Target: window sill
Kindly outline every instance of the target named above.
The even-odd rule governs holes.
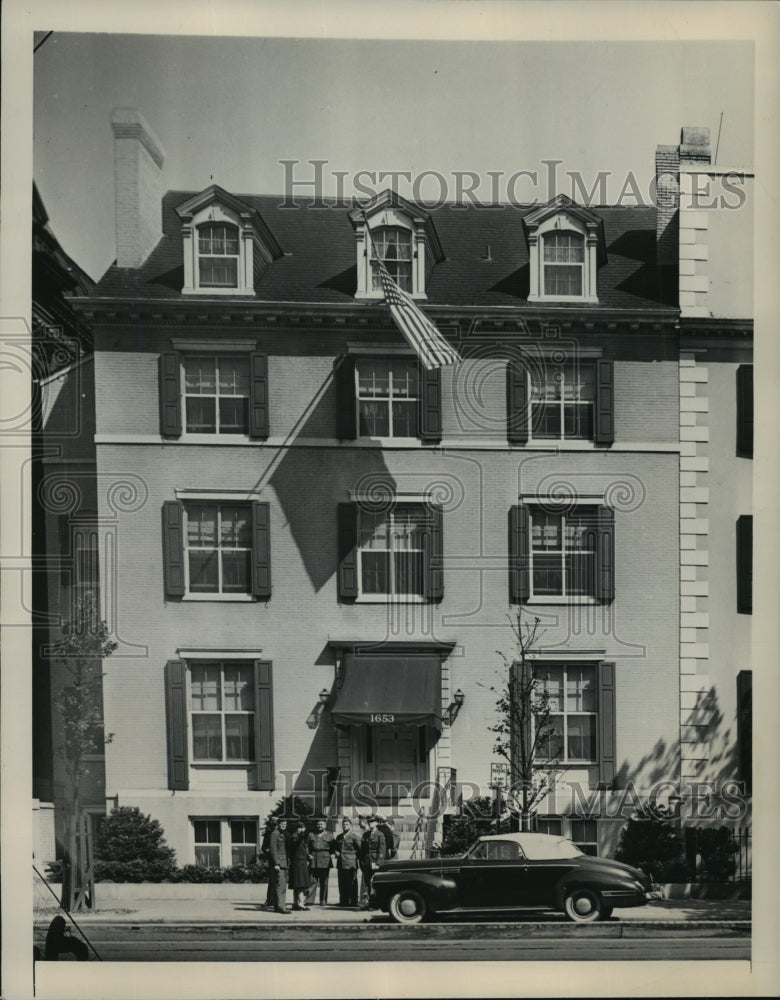
[[[232,769],[245,770],[255,766],[255,761],[191,761],[190,766],[197,769],[219,769],[217,770]]]
[[[595,598],[591,597],[557,596],[548,596],[540,597],[534,596],[527,599],[524,603],[530,605],[553,605],[557,606],[574,605],[595,605],[598,603]]]
[[[431,603],[428,598],[412,595],[407,596],[385,595],[369,595],[356,597],[353,603],[360,604],[380,604],[384,605],[397,604],[401,605],[416,604],[426,604]]]
[[[225,602],[250,603],[255,601],[254,596],[249,594],[186,594],[180,599],[184,602]]]
[[[204,296],[215,297],[224,297],[228,296],[237,297],[255,297],[255,292],[254,288],[238,288],[234,287],[228,288],[204,288],[182,287],[182,295]]]
[[[212,444],[216,443],[225,444],[240,444],[255,443],[260,444],[264,443],[262,439],[253,439],[247,434],[195,433],[189,433],[183,432],[179,439],[182,443],[195,444]]]

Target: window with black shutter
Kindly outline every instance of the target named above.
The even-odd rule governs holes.
[[[186,597],[204,599],[250,596],[265,600],[271,597],[270,505],[264,502],[238,503],[227,501],[168,501],[163,504],[163,556],[165,593],[168,598]]]
[[[268,385],[267,360],[266,355],[255,352],[242,352],[236,356],[204,352],[164,352],[159,359],[160,432],[164,438],[177,438],[185,434],[207,434],[222,437],[247,436],[261,441],[269,436]]]
[[[507,436],[510,443],[524,445],[531,441],[589,440],[600,446],[611,445],[614,440],[614,394],[612,361],[581,359],[558,361],[544,357],[534,366],[512,361],[507,365]]]
[[[737,426],[737,452],[739,456],[750,457],[753,453],[754,398],[753,375],[753,365],[741,365],[737,367],[736,378]]]
[[[441,369],[427,371],[412,357],[358,357],[348,354],[338,362],[335,370],[337,425],[337,437],[341,440],[353,440],[357,438],[418,438],[424,442],[435,443],[441,440],[442,432],[441,410]]]

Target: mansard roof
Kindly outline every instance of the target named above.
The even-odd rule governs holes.
[[[525,218],[535,219],[541,207],[505,205],[487,207],[449,203],[423,209],[434,226],[445,257],[434,266],[426,285],[428,306],[524,306],[529,288],[529,260],[525,229]],[[371,306],[353,301],[356,287],[355,237],[349,212],[360,207],[356,201],[347,203],[324,200],[319,208],[302,199],[298,207],[287,207],[282,195],[238,195],[233,198],[258,214],[284,253],[256,277],[253,301]],[[656,211],[654,206],[581,208],[576,208],[598,218],[603,228],[606,261],[598,272],[598,306],[556,304],[555,309],[619,308],[629,310],[677,308],[677,267],[659,267],[656,258]],[[125,298],[134,300],[189,299],[180,292],[183,284],[183,244],[178,209],[197,196],[195,192],[169,191],[162,200],[162,238],[139,269],[110,267],[97,286],[93,298]]]

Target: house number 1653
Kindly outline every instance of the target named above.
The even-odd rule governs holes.
[[[392,723],[396,720],[394,714],[390,713],[378,713],[370,715],[370,721],[373,723]]]

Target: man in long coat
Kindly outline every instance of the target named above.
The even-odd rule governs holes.
[[[287,823],[285,819],[281,818],[269,839],[269,855],[270,869],[269,877],[275,878],[276,894],[274,912],[287,914],[290,912],[286,907],[287,876],[288,862],[286,841],[287,837],[286,833]]]
[[[344,907],[357,905],[357,895],[358,889],[357,876],[361,843],[360,837],[352,831],[352,825],[350,820],[346,818],[342,822],[342,831],[337,837],[335,843],[335,853],[337,857],[337,872],[339,892],[339,905]]]
[[[333,841],[333,834],[326,830],[326,821],[321,818],[317,820],[316,831],[309,834],[309,854],[311,858],[311,866],[312,882],[307,902],[310,904],[314,902],[318,884],[319,886],[319,902],[321,906],[326,905],[328,901],[328,884],[334,846]]]

